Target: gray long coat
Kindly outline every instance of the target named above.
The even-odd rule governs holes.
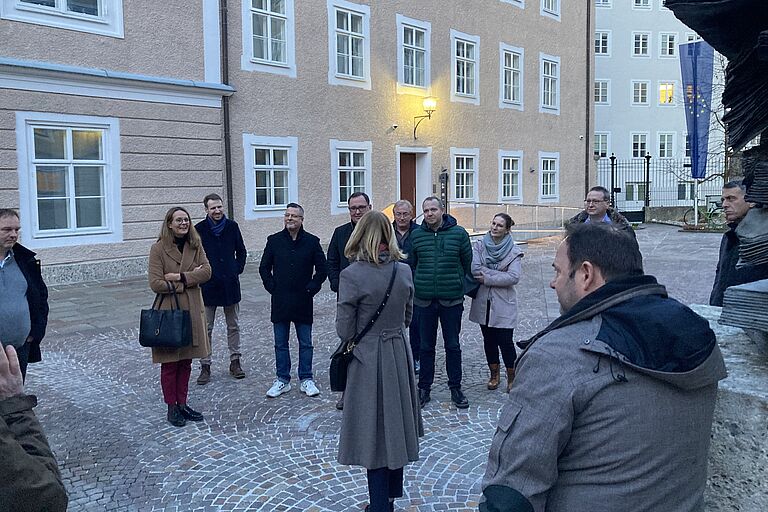
[[[518,310],[514,285],[518,283],[521,276],[521,260],[524,252],[515,244],[508,254],[500,263],[497,269],[492,269],[484,264],[487,252],[482,239],[473,243],[472,274],[483,273],[485,282],[479,288],[476,296],[472,301],[469,317],[469,321],[495,328],[515,328],[517,324]],[[490,303],[490,314],[486,313]]]
[[[407,264],[398,263],[398,269],[389,300],[376,323],[354,350],[355,357],[349,366],[339,446],[338,460],[341,464],[362,466],[368,469],[382,468],[397,469],[419,458],[419,436],[423,435],[422,423],[411,351],[405,333],[412,314],[413,287],[411,271]],[[340,339],[352,339],[371,318],[383,300],[392,272],[392,262],[377,266],[371,263],[357,261],[341,272],[337,307],[336,328]]]

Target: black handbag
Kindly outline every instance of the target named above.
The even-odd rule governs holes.
[[[471,298],[475,298],[480,287],[481,283],[474,278],[471,274],[465,274],[463,282],[464,295],[465,295]]]
[[[375,323],[383,310],[391,293],[397,270],[397,262],[394,262],[392,273],[386,293],[381,304],[363,330],[350,340],[343,340],[332,355],[329,371],[330,388],[334,392],[344,392],[346,387],[348,366],[354,356],[353,351],[355,347],[364,336],[368,333]]]
[[[145,347],[178,349],[190,345],[192,341],[191,317],[189,312],[180,308],[178,297],[170,282],[166,282],[170,293],[175,303],[171,303],[172,310],[159,310],[165,297],[157,293],[151,309],[141,310],[139,340],[140,345]]]

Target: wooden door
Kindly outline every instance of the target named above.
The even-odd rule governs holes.
[[[400,153],[400,199],[407,199],[416,209],[416,154],[406,153]]]

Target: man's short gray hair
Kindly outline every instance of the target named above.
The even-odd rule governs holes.
[[[16,210],[8,208],[0,208],[0,219],[9,217],[13,217],[20,218],[19,214]]]
[[[410,201],[409,201],[405,199],[400,199],[402,200],[399,200],[394,203],[393,210],[397,208],[402,207],[404,206],[408,208],[408,210],[412,212],[413,210],[413,206]]]

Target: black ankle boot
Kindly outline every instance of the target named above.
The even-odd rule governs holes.
[[[203,414],[192,409],[186,404],[179,404],[179,408],[180,412],[184,419],[197,422],[198,421],[202,421],[204,418]]]
[[[168,405],[168,413],[167,418],[169,423],[177,427],[182,427],[186,425],[186,421],[178,405],[174,404],[172,405]]]

